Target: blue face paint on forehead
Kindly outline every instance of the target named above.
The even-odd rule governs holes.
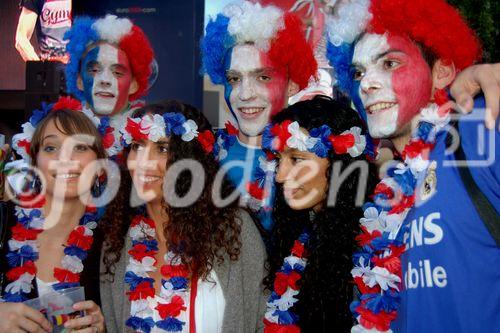
[[[337,81],[337,84],[341,91],[348,93],[353,102],[357,111],[365,123],[367,122],[367,116],[360,97],[359,92],[360,82],[353,80],[354,76],[352,65],[352,61],[354,54],[355,43],[348,44],[344,43],[338,46],[333,45],[330,41],[327,44],[327,57],[331,66],[335,68],[335,77]]]
[[[365,123],[366,125],[367,121],[367,117],[366,112],[359,94],[360,88],[360,81],[353,81],[351,88],[350,94],[352,101],[355,106],[356,109],[361,117]]]
[[[94,82],[94,77],[92,71],[92,64],[97,62],[100,47],[95,47],[90,50],[82,61],[81,65],[80,74],[83,83],[85,100],[92,108],[94,107],[93,102],[93,97],[92,93]]]
[[[237,122],[237,118],[231,106],[230,100],[230,96],[232,91],[232,87],[229,83],[225,77],[224,78],[224,98],[229,109],[231,113]],[[232,55],[233,47],[231,47],[226,53],[225,57],[224,58],[224,70],[226,73],[229,68],[230,68]]]

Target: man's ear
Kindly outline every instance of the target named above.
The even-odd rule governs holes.
[[[438,89],[444,89],[449,86],[453,82],[455,78],[457,73],[454,64],[450,62],[443,61],[442,59],[438,59],[433,66],[432,71],[433,86],[433,90]]]
[[[287,93],[288,97],[290,97],[294,95],[300,91],[299,85],[291,80],[289,80],[287,89]]]
[[[131,95],[137,92],[139,88],[139,86],[135,78],[133,79],[132,79],[129,89],[129,95]]]
[[[84,90],[83,83],[81,76],[78,74],[77,80],[76,84],[77,82],[77,88],[82,91]]]

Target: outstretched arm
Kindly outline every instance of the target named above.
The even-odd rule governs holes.
[[[30,41],[35,27],[38,15],[34,12],[22,6],[22,10],[19,19],[16,32],[15,41],[15,46],[24,61],[35,61],[40,60],[33,47]]]
[[[494,64],[481,64],[472,66],[460,72],[451,87],[450,91],[452,96],[457,103],[457,110],[463,113],[468,113],[472,111],[473,107],[473,98],[481,91],[484,93],[486,102],[486,110],[485,123],[487,128],[492,129],[495,127],[495,121],[499,115],[500,85],[500,63]]]

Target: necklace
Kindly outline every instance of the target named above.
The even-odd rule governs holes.
[[[351,272],[361,294],[358,301],[352,302],[351,309],[359,323],[352,330],[359,332],[390,332],[391,323],[396,319],[400,300],[399,294],[402,272],[400,256],[406,250],[402,237],[407,227],[403,223],[408,213],[414,205],[417,195],[417,189],[427,182],[431,183],[432,166],[436,164],[429,161],[429,156],[436,142],[437,133],[449,123],[449,110],[446,106],[447,99],[445,91],[438,90],[435,95],[436,104],[431,104],[420,111],[420,120],[409,142],[401,153],[405,163],[399,163],[388,170],[386,175],[375,188],[374,201],[364,204],[364,217],[360,219],[362,233],[355,238],[361,248],[353,257],[354,267]],[[436,182],[435,177],[432,182]]]
[[[217,130],[216,135],[216,141],[214,146],[213,153],[215,157],[218,161],[222,161],[227,157],[228,153],[228,149],[236,142],[239,131],[231,122],[227,121],[225,124],[225,129],[221,129]]]
[[[126,321],[126,325],[139,332],[149,332],[155,327],[167,332],[181,332],[185,324],[180,317],[187,311],[186,302],[189,296],[189,278],[190,270],[173,251],[169,250],[164,256],[165,264],[161,266],[160,271],[162,275],[160,297],[167,303],[158,303],[153,310],[150,303],[154,300],[156,293],[154,286],[154,279],[149,276],[149,272],[156,270],[157,263],[155,257],[158,252],[158,243],[156,239],[156,230],[154,221],[142,215],[136,215],[132,221],[129,233],[132,243],[132,247],[128,252],[130,256],[125,275],[125,281],[129,286],[128,297],[131,303],[130,318]],[[162,320],[157,321],[153,320],[154,310]],[[195,290],[195,282],[190,287]],[[189,320],[194,321],[194,316]]]
[[[284,262],[280,270],[276,272],[273,291],[267,302],[267,307],[264,320],[265,328],[264,332],[268,333],[273,332],[291,332],[296,333],[300,332],[300,328],[297,324],[298,320],[298,316],[293,311],[293,305],[298,301],[299,287],[298,283],[301,279],[307,264],[307,255],[306,246],[309,240],[309,234],[305,230],[294,243],[290,256],[284,258]]]
[[[44,219],[41,209],[45,202],[42,198],[33,206],[28,207],[23,205],[15,207],[15,214],[18,222],[11,228],[12,236],[8,243],[9,249],[7,258],[10,269],[7,273],[7,277],[10,282],[5,289],[4,301],[13,302],[23,302],[28,298],[34,287],[33,282],[37,272],[35,262],[39,257],[37,237],[43,231]],[[84,268],[83,261],[87,256],[87,252],[91,248],[93,241],[93,231],[97,226],[97,222],[102,214],[94,206],[87,206],[84,214],[75,228],[70,232],[61,262],[61,267],[54,268],[53,275],[57,282],[51,287],[56,290],[79,286],[80,276]]]
[[[263,216],[268,215],[272,209],[270,200],[273,190],[274,174],[276,167],[276,162],[271,154],[267,154],[258,158],[258,164],[253,171],[251,178],[244,186],[246,193],[243,193],[243,199],[246,204],[252,211],[257,212]],[[218,161],[222,161],[228,157],[228,149],[233,146],[240,131],[229,121],[225,123],[225,129],[219,129],[216,134],[216,138],[213,153]]]
[[[86,106],[82,106],[82,112],[94,123],[102,137],[103,145],[109,157],[113,159],[121,159],[123,151],[123,144],[120,139],[121,137],[120,129],[126,122],[127,117],[131,116],[134,111],[144,106],[144,102],[140,100],[137,100],[130,103],[126,111],[113,116],[114,117],[104,116],[100,117],[96,116],[94,112]]]

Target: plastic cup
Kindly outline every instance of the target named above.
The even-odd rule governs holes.
[[[40,298],[33,298],[35,299],[30,299],[23,302],[23,304],[24,304],[40,312],[45,316],[47,316],[47,311],[46,307],[42,301],[42,299]]]
[[[69,331],[64,328],[64,323],[71,319],[78,317],[84,316],[84,311],[76,311],[72,308],[74,304],[85,300],[85,295],[84,288],[80,286],[81,287],[76,287],[64,289],[49,293],[42,296],[42,303],[47,307],[47,317],[49,321],[53,326],[53,333],[60,333]]]

